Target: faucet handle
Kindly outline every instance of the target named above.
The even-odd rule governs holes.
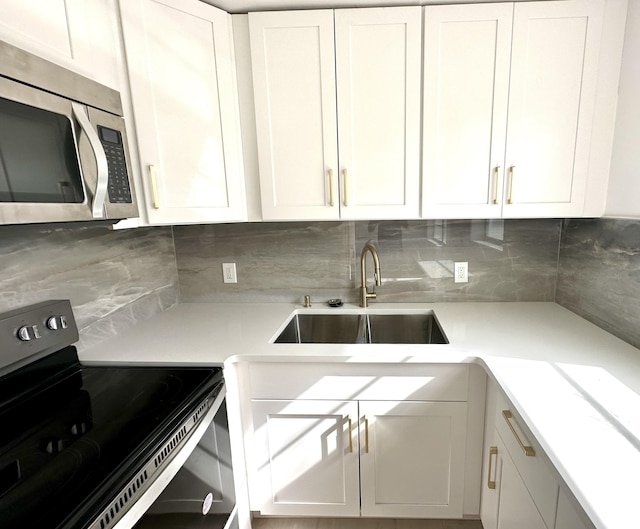
[[[309,295],[305,295],[304,298],[304,307],[306,308],[310,308],[311,306],[310,297]]]

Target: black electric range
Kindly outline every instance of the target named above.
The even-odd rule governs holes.
[[[112,527],[153,481],[155,471],[161,471],[188,438],[224,386],[221,368],[82,366],[73,343],[79,338],[69,301],[51,301],[0,315],[0,528],[105,529]]]

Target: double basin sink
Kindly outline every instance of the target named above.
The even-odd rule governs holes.
[[[277,337],[274,343],[288,343],[309,344],[313,343],[336,344],[443,344],[449,343],[442,329],[433,313],[408,314],[404,313],[386,314],[366,313],[354,314],[344,313],[338,314],[296,313]]]

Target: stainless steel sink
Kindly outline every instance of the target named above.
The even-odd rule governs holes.
[[[445,344],[449,343],[433,312],[424,314],[296,314],[289,322],[274,343],[322,343],[347,344],[362,343],[399,344]]]

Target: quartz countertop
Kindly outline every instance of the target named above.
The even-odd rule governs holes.
[[[636,504],[640,493],[640,351],[554,303],[523,302],[519,303],[371,303],[368,312],[434,312],[450,342],[444,345],[338,344],[276,344],[272,342],[294,312],[359,312],[364,309],[349,304],[337,309],[315,305],[309,309],[286,303],[194,303],[180,304],[97,346],[78,352],[84,364],[120,363],[150,365],[217,365],[246,361],[306,361],[398,363],[478,363],[496,381],[537,439],[563,480],[598,529],[626,529],[637,524]]]

